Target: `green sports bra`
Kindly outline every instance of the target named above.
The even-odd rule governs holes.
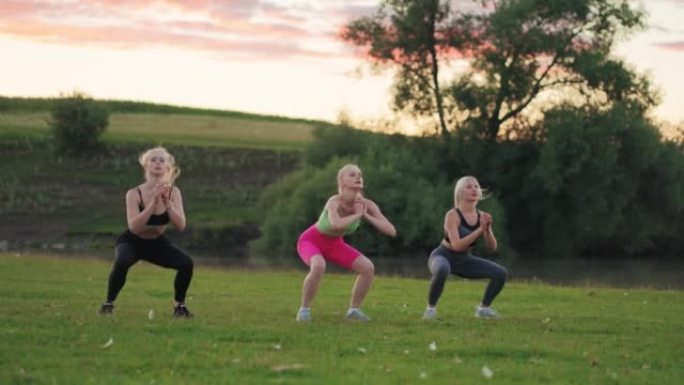
[[[316,224],[316,228],[322,233],[333,236],[338,236],[340,235],[332,230],[330,222],[327,208],[324,208]],[[347,226],[344,230],[344,235],[351,234],[359,228],[361,222],[360,218]]]

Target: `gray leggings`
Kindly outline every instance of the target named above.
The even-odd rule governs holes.
[[[491,261],[471,255],[469,252],[465,253],[457,253],[441,245],[430,253],[428,263],[428,267],[432,274],[432,277],[429,290],[428,304],[435,307],[443,291],[446,280],[450,273],[466,278],[476,279],[485,278],[489,278],[490,280],[486,288],[482,302],[482,305],[489,306],[504,286],[508,274],[505,268]]]

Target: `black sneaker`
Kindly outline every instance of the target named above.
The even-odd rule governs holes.
[[[180,304],[174,307],[174,314],[173,314],[175,318],[189,318],[193,317],[192,313],[189,311],[185,304]]]
[[[110,315],[113,313],[114,305],[114,304],[110,302],[107,302],[103,303],[99,311],[99,314],[104,315]]]

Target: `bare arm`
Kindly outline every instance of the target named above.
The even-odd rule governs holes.
[[[155,193],[155,198],[153,202],[145,207],[143,211],[139,211],[140,199],[139,195],[132,189],[126,193],[126,204],[127,222],[129,230],[137,234],[144,232],[147,228],[146,224],[152,214],[153,214],[156,202],[160,199],[160,195]]]
[[[179,188],[176,187],[171,189],[170,195],[170,199],[164,199],[164,203],[167,209],[169,217],[171,223],[177,230],[182,231],[186,228],[186,219],[184,211],[183,201],[181,192]]]
[[[482,221],[484,224],[484,229],[483,236],[485,244],[485,248],[488,252],[492,252],[496,251],[498,244],[495,236],[493,232],[493,219],[491,215],[487,213],[483,212],[482,215]]]
[[[337,196],[332,196],[326,204],[326,208],[328,212],[329,220],[332,231],[342,231],[348,226],[355,221],[361,218],[365,210],[361,202],[355,204],[355,213],[341,218],[338,211],[339,207],[339,201]]]
[[[460,219],[454,210],[450,210],[445,217],[445,229],[449,237],[449,244],[452,249],[456,251],[463,252],[467,251],[471,244],[477,240],[483,233],[484,229],[482,225],[465,237],[461,238],[458,229],[460,223]]]
[[[397,233],[395,228],[392,224],[382,213],[379,208],[377,204],[372,201],[368,199],[364,199],[366,205],[366,209],[363,218],[368,222],[372,224],[377,230],[386,235],[391,237],[395,237]]]

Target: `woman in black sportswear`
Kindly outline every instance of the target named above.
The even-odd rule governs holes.
[[[191,317],[192,315],[185,305],[185,297],[193,275],[193,263],[187,253],[173,244],[164,234],[167,225],[171,224],[178,230],[184,230],[186,223],[181,192],[179,188],[173,184],[180,172],[175,165],[174,157],[163,147],[156,147],[146,151],[140,156],[139,161],[145,173],[145,182],[138,186],[127,191],[125,198],[128,229],[117,238],[115,249],[115,261],[109,277],[107,298],[100,310],[100,314],[111,314],[114,307],[114,301],[125,283],[128,269],[138,261],[143,260],[167,268],[175,269],[177,272],[174,283],[174,317]]]

